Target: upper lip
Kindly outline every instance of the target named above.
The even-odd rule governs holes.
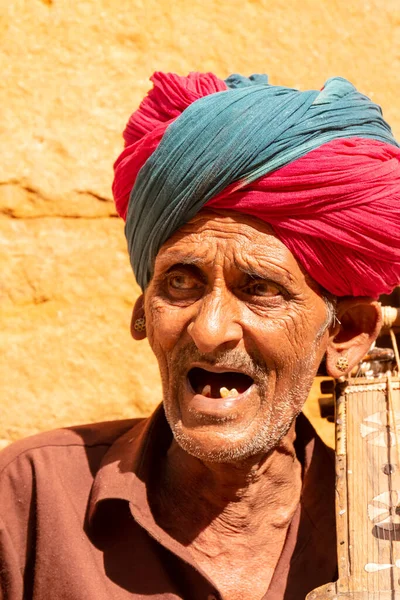
[[[244,369],[240,369],[232,367],[228,365],[211,365],[207,363],[197,362],[193,362],[189,367],[186,372],[187,376],[191,369],[196,368],[200,368],[210,372],[219,373],[230,372],[234,372],[243,374],[253,378],[253,374]]]

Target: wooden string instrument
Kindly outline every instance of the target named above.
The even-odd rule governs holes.
[[[361,365],[361,375],[338,383],[336,387],[335,413],[336,427],[336,502],[338,581],[318,588],[307,595],[307,600],[400,600],[400,369],[400,359],[395,337],[392,327],[400,326],[400,310],[389,307],[383,307],[394,350],[375,353],[381,357],[371,363],[372,355]]]

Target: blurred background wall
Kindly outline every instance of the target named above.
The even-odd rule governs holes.
[[[184,74],[191,70],[212,71],[222,78],[236,71],[243,74],[268,73],[273,84],[320,89],[327,78],[338,74],[352,80],[359,89],[383,106],[385,116],[400,137],[400,0],[129,0],[9,0],[0,0],[0,109],[0,366],[0,444],[55,426],[147,414],[161,398],[157,367],[146,342],[134,343],[129,336],[130,311],[138,291],[128,262],[122,223],[116,216],[111,196],[112,164],[122,147],[121,133],[128,118],[150,86],[148,78],[156,69]],[[312,400],[308,410],[318,416]]]

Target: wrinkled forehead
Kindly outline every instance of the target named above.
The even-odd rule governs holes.
[[[271,226],[257,218],[233,211],[203,209],[190,221],[173,234],[161,248],[156,258],[155,267],[155,272],[169,268],[173,263],[194,264],[201,266],[212,265],[218,255],[237,268],[248,272],[253,270],[255,276],[269,276],[271,271],[278,272],[291,281],[296,280],[306,282],[314,288],[319,287],[305,272],[292,253],[279,239],[275,234]]]

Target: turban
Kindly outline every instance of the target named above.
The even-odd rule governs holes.
[[[139,284],[144,290],[151,278],[156,255],[165,241],[204,207],[233,210],[256,217],[271,225],[276,235],[290,250],[309,275],[325,289],[338,296],[377,296],[391,291],[400,281],[400,149],[379,107],[343,78],[330,78],[320,91],[303,91],[268,84],[267,75],[254,75],[249,78],[234,74],[224,81],[211,74],[190,73],[186,78],[173,74],[155,73],[152,78],[154,86],[131,117],[124,132],[125,148],[116,161],[113,191],[118,213],[126,220],[125,230],[132,267]]]

